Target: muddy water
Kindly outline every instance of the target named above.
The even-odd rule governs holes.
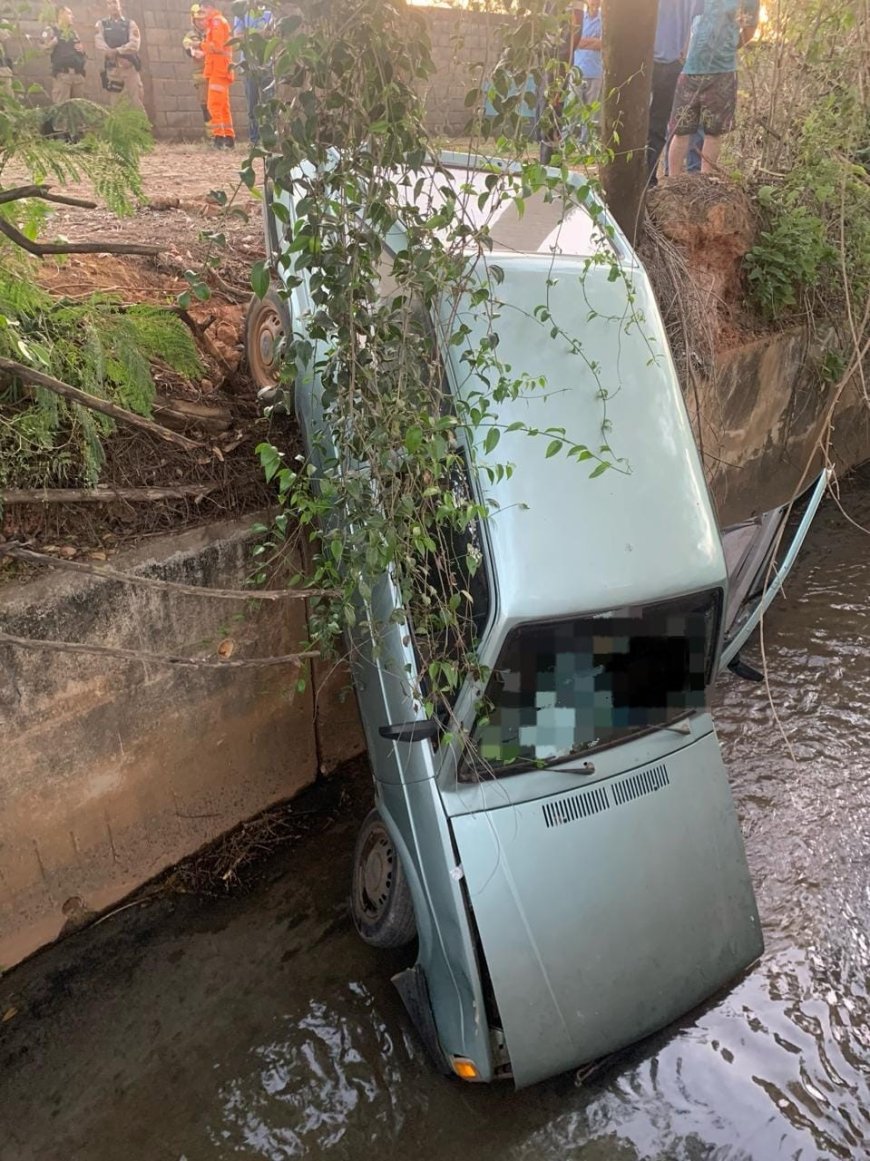
[[[398,1157],[482,1161],[671,1161],[859,1158],[870,1155],[870,938],[870,540],[828,504],[782,600],[767,618],[765,641],[773,699],[795,752],[791,760],[762,689],[728,678],[716,693],[716,718],[730,767],[766,933],[765,960],[725,999],[635,1050],[586,1089],[566,1077],[518,1094],[504,1087],[474,1088],[443,1080],[430,1071],[387,979],[402,962],[363,948],[350,929],[343,902],[355,828],[366,806],[364,785],[351,781],[330,803],[335,821],[323,835],[275,858],[246,894],[211,900],[184,898],[124,914],[48,953],[0,985],[0,1014],[18,1009],[0,1028],[0,1156],[4,1160],[87,1158],[100,1161]],[[870,528],[870,475],[843,494],[848,513]]]

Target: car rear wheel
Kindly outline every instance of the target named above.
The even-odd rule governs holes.
[[[356,929],[365,942],[378,948],[396,948],[409,944],[416,935],[416,924],[410,890],[398,855],[387,830],[377,810],[372,810],[362,825],[355,847],[351,896],[351,912]]]
[[[254,296],[249,305],[246,318],[246,338],[245,345],[250,373],[261,401],[268,403],[274,402],[281,379],[286,347],[286,340],[289,329],[289,312],[287,304],[272,287],[262,299]]]

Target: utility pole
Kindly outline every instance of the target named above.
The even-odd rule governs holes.
[[[614,154],[613,161],[602,168],[601,177],[607,206],[633,245],[639,231],[647,174],[646,151],[653,56],[659,0],[602,0],[603,105],[602,116],[602,134],[604,143]]]

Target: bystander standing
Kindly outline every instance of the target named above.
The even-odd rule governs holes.
[[[265,34],[272,25],[273,18],[270,10],[250,2],[243,14],[234,16],[233,37],[243,43],[239,53],[239,60],[243,71],[249,128],[249,139],[252,145],[259,145],[260,133],[258,110],[261,99],[261,87],[262,79],[258,75],[258,62],[245,59],[243,46],[244,38],[251,33]]]
[[[649,182],[655,185],[658,162],[667,145],[669,124],[676,86],[686,58],[693,18],[700,15],[705,0],[659,0],[658,15],[654,48],[647,155]],[[700,156],[697,160],[700,169]]]
[[[231,41],[232,35],[229,23],[216,8],[194,3],[191,7],[191,17],[196,30],[202,34],[203,73],[207,83],[207,105],[214,148],[235,148],[235,137],[230,100],[230,87],[234,80]]]
[[[74,26],[73,12],[67,7],[62,5],[55,8],[55,22],[43,31],[41,39],[42,46],[50,55],[52,81],[51,98],[53,107],[47,115],[43,128],[45,135],[62,137],[73,144],[80,138],[80,120],[68,104],[71,100],[84,97],[85,88],[85,75],[87,56],[82,42]]]
[[[54,105],[60,105],[72,99],[84,96],[87,55],[84,46],[74,25],[74,17],[70,8],[62,5],[55,8],[55,22],[43,31],[41,39],[42,46],[50,55],[52,81],[51,100]]]
[[[734,128],[737,94],[737,50],[753,38],[759,18],[759,0],[704,0],[703,12],[694,19],[686,60],[677,82],[672,117],[672,137],[668,158],[668,169],[671,176],[680,174],[684,168],[692,136],[701,128],[704,133],[702,173],[717,171],[723,137]]]
[[[13,87],[13,60],[7,48],[12,35],[11,29],[0,23],[0,92],[11,92]]]
[[[588,0],[580,9],[575,9],[575,26],[577,30],[573,43],[572,62],[578,74],[579,88],[579,95],[584,105],[600,105],[603,84],[602,39],[602,17],[600,0]],[[600,111],[596,110],[591,119],[595,124],[599,123]],[[584,123],[582,135],[584,142],[588,137],[587,127]]]
[[[201,108],[204,123],[206,127],[206,136],[209,136],[207,127],[210,120],[207,103],[207,81],[204,74],[204,54],[202,48],[204,35],[196,26],[193,15],[191,13],[191,23],[182,40],[183,51],[194,61],[193,85]]]
[[[126,17],[122,9],[121,0],[107,0],[107,16],[96,24],[95,45],[97,50],[105,54],[104,65],[101,75],[103,87],[110,95],[110,102],[114,104],[122,96],[132,105],[145,113],[141,72],[141,33],[136,22]]]

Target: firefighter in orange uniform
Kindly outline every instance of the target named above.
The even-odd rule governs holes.
[[[207,85],[207,103],[214,148],[234,148],[235,140],[230,102],[230,87],[234,79],[232,64],[232,50],[229,45],[232,35],[230,24],[214,7],[196,4],[191,6],[191,17],[196,30],[202,34],[203,72]]]

